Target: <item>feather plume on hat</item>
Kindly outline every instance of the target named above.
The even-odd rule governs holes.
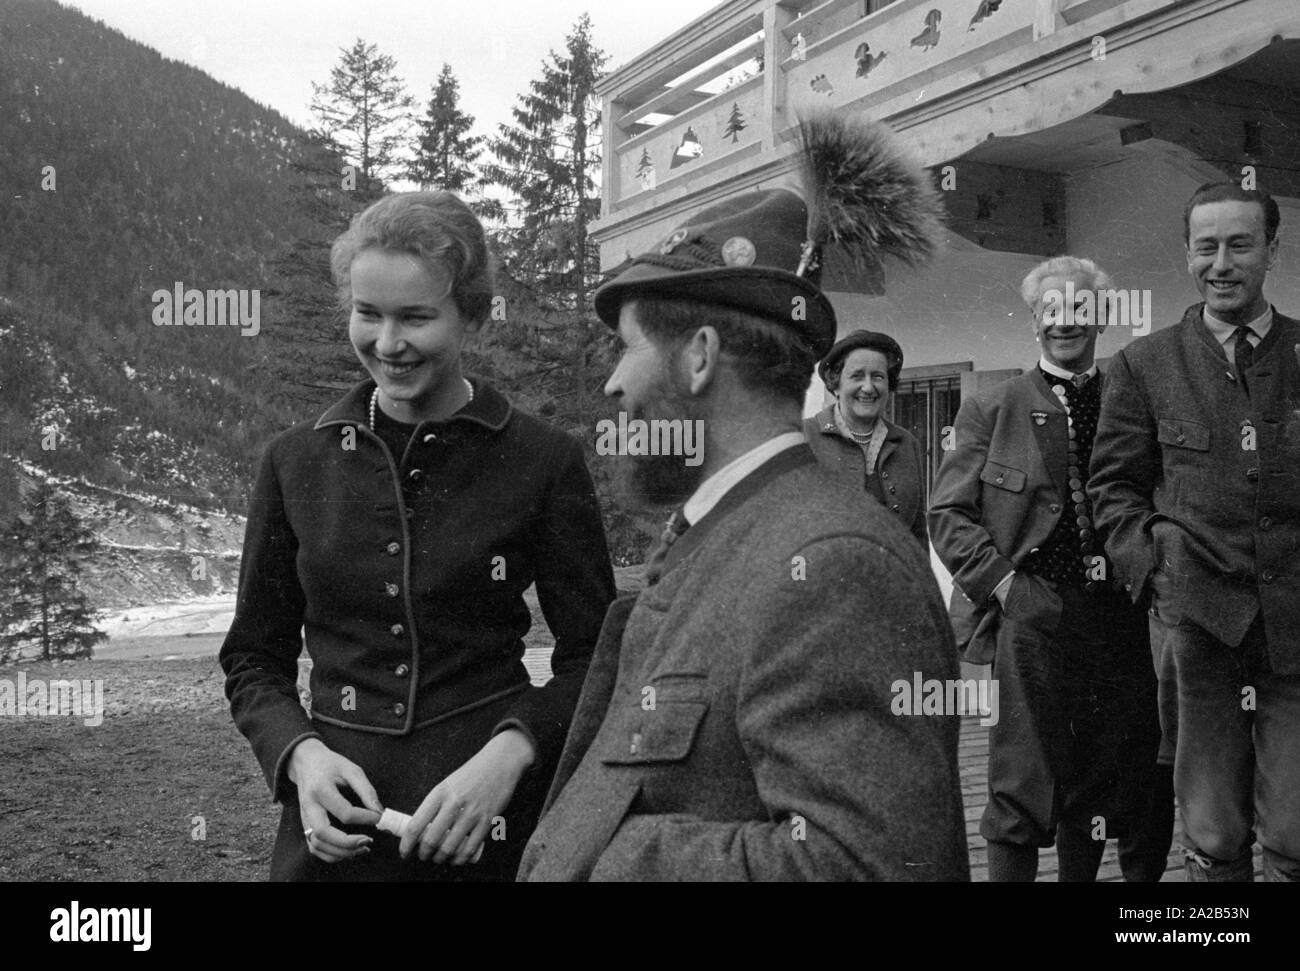
[[[824,112],[800,120],[803,155],[804,196],[809,209],[808,236],[796,275],[804,276],[819,268],[825,248],[834,247],[846,254],[860,271],[888,255],[914,267],[929,260],[936,248],[945,208],[926,171],[899,149],[893,133],[881,123]]]

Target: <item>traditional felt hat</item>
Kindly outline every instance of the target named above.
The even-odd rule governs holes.
[[[903,351],[898,343],[889,335],[864,329],[860,329],[849,334],[837,342],[819,362],[817,366],[817,372],[823,383],[829,387],[828,373],[853,351],[859,349],[867,349],[877,351],[886,357],[890,389],[894,389],[897,385],[904,359]]]
[[[862,268],[888,255],[913,265],[925,261],[935,248],[943,206],[924,169],[900,152],[890,131],[882,125],[841,114],[823,113],[801,122],[803,193],[784,188],[748,192],[704,209],[650,250],[621,264],[594,294],[595,311],[609,326],[616,327],[622,303],[640,296],[672,297],[743,310],[791,327],[803,335],[819,358],[831,349],[836,331],[835,311],[819,285],[824,248],[837,247]]]

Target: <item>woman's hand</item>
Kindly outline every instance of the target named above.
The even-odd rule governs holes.
[[[372,840],[370,836],[346,834],[331,824],[330,816],[346,824],[375,825],[383,809],[374,789],[359,766],[330,749],[319,739],[309,737],[295,746],[290,756],[288,776],[297,787],[301,818],[308,847],[313,856],[325,862],[336,862],[368,853]],[[346,786],[361,799],[366,808],[354,806],[339,789]]]
[[[536,753],[527,736],[517,729],[508,729],[497,734],[477,753],[432,790],[407,825],[398,850],[405,859],[418,842],[420,860],[459,866],[476,859],[491,827],[493,818],[503,813],[523,772],[535,761]]]

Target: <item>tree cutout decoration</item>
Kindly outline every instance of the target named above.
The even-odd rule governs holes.
[[[970,22],[968,30],[973,30],[977,24],[987,19],[1001,7],[1002,0],[982,0]]]
[[[911,46],[920,48],[923,52],[929,50],[938,45],[940,36],[939,24],[942,18],[941,12],[937,9],[932,9],[925,15],[925,27],[923,31],[911,40]]]
[[[635,172],[635,178],[641,183],[643,190],[650,190],[655,187],[656,177],[655,169],[647,147],[645,147]]]
[[[675,151],[669,169],[674,169],[699,157],[703,154],[703,148],[692,128],[688,126],[681,143]]]
[[[731,136],[733,144],[738,143],[739,132],[748,127],[736,102],[733,106],[723,134],[724,137]]]
[[[876,55],[871,54],[869,43],[863,42],[857,48],[854,55],[857,63],[856,77],[867,77],[872,70],[886,57],[887,53],[883,51]]]

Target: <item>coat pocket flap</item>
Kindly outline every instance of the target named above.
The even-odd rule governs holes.
[[[1210,429],[1205,425],[1194,421],[1171,419],[1160,419],[1158,426],[1158,439],[1161,444],[1207,452],[1210,448]]]
[[[622,732],[615,735],[605,745],[601,760],[605,764],[623,765],[681,761],[689,754],[701,723],[709,707],[708,702],[701,700],[671,700],[661,696],[655,699],[654,707],[640,712],[640,717]]]
[[[988,461],[979,475],[982,481],[998,488],[1013,492],[1020,492],[1024,489],[1026,474],[1020,470],[994,462]]]

